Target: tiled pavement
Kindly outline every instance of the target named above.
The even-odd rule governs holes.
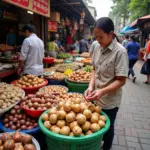
[[[146,76],[141,75],[140,72],[140,67],[142,66],[142,62],[138,62],[135,67],[135,70],[137,78],[136,83],[132,83],[131,79],[128,79],[124,89],[123,97],[120,109],[117,116],[115,127],[115,135],[112,150],[150,150],[150,85],[146,85],[142,82],[146,80]]]

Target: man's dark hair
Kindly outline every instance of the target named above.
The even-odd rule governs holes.
[[[36,29],[34,25],[28,24],[24,26],[23,30],[25,33],[26,30],[31,33],[36,33]]]
[[[129,39],[129,35],[125,35],[125,38],[128,39]]]
[[[133,42],[136,42],[136,39],[134,35],[131,35],[130,38]]]

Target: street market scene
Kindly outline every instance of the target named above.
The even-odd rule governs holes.
[[[0,3],[0,150],[150,150],[150,0],[53,0],[1,0]]]

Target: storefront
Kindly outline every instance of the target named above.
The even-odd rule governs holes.
[[[20,0],[2,0],[4,1],[0,1],[0,34],[0,62],[3,63],[7,63],[18,62],[14,60],[14,57],[16,57],[16,53],[21,45],[25,37],[23,32],[22,31],[23,27],[27,24],[31,24],[35,25],[37,31],[37,35],[44,41],[46,47],[48,34],[47,33],[47,21],[50,16],[50,0],[28,0],[24,1]],[[3,68],[3,64],[0,64],[0,78],[2,78],[9,75],[10,74],[14,73],[16,71],[12,65],[12,69],[3,69],[6,71],[2,72]],[[9,30],[13,31],[13,35],[14,41],[12,45],[8,42],[8,33],[11,31]],[[13,50],[12,50],[8,52],[7,47],[7,45],[13,46]],[[8,55],[9,52],[9,59],[7,54],[5,58],[5,56],[6,52]],[[1,49],[4,49],[3,53]],[[6,72],[9,70],[10,73]]]
[[[64,0],[66,1],[56,0],[51,0],[51,10],[52,10],[50,19],[50,26],[48,27],[51,27],[51,24],[55,29],[57,28],[57,31],[49,28],[48,30],[50,34],[49,35],[55,34],[58,33],[63,44],[64,42],[65,44],[65,40],[68,33],[71,33],[73,40],[75,39],[80,40],[82,36],[86,38],[84,39],[88,39],[90,36],[90,26],[92,26],[95,24],[95,20],[83,2],[84,1],[78,0],[75,1],[77,2],[72,1]],[[52,24],[51,22],[52,20],[53,22]],[[54,26],[55,23],[55,28]],[[56,26],[57,23],[57,27]],[[56,17],[53,17],[54,16]]]
[[[145,48],[143,47],[145,47],[146,39],[147,39],[149,34],[150,34],[150,15],[146,15],[148,16],[144,16],[135,20],[135,21],[130,24],[130,27],[137,27],[139,29],[140,33],[140,41],[141,47]]]

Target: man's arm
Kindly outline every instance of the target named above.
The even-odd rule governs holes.
[[[22,46],[21,51],[19,63],[18,70],[18,72],[19,76],[22,72],[24,67],[24,63],[27,58],[27,57],[29,50],[29,42],[25,39]]]

